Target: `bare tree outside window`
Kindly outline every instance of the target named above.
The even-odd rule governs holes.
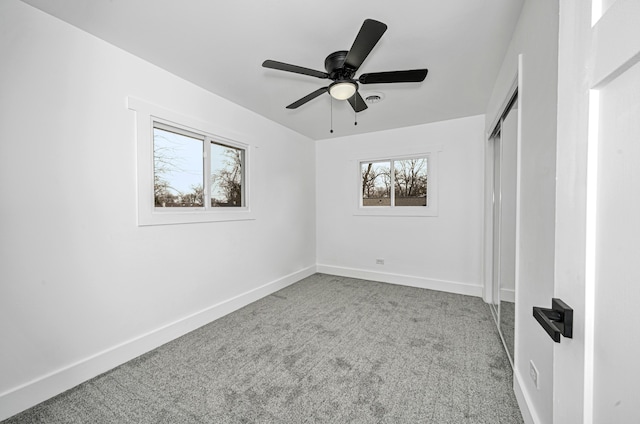
[[[362,192],[363,206],[390,206],[391,184],[390,162],[386,162],[376,162],[364,163],[361,165],[362,181]]]
[[[427,206],[427,195],[428,161],[427,157],[414,158],[373,162],[361,162],[361,172],[362,206]],[[391,196],[391,187],[393,187],[393,196]]]
[[[156,208],[181,207],[217,208],[222,207],[244,207],[246,203],[244,182],[245,176],[245,149],[221,144],[213,141],[209,137],[160,123],[154,123],[154,204]],[[208,179],[204,179],[205,169],[203,155],[210,158],[209,167],[210,174]]]
[[[394,161],[394,186],[395,206],[427,206],[427,158],[412,158],[414,159],[398,160]]]
[[[154,141],[154,203],[156,207],[195,207],[203,205],[203,176],[202,141],[195,138],[154,127],[153,131]]]
[[[211,207],[240,207],[244,206],[243,193],[244,174],[243,170],[244,166],[244,150],[211,142]]]

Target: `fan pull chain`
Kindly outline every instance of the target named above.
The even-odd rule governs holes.
[[[332,112],[333,98],[334,97],[330,96],[331,97],[330,104],[330,117],[331,126],[330,133],[333,133],[333,117]]]
[[[357,91],[354,99],[354,126],[357,126],[357,98],[358,100]]]

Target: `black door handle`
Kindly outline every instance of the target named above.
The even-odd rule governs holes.
[[[553,297],[552,302],[552,309],[548,309],[539,307],[533,307],[533,315],[538,322],[556,343],[560,343],[560,335],[561,335],[567,338],[572,338],[573,320],[573,309],[561,300]]]

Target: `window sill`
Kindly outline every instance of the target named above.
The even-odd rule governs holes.
[[[198,223],[255,220],[255,215],[251,210],[244,208],[240,210],[230,211],[207,211],[197,208],[176,211],[170,209],[156,208],[149,214],[144,214],[144,216],[139,216],[138,226],[168,225]]]
[[[430,207],[412,207],[408,206],[404,207],[374,206],[370,206],[366,207],[361,207],[357,208],[353,215],[356,216],[378,216],[401,217],[433,217],[438,216],[438,212],[436,208]]]

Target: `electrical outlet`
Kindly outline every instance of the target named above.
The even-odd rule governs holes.
[[[377,259],[376,260],[376,264],[379,265],[384,265],[384,259],[380,258],[379,258]]]
[[[537,390],[539,388],[538,381],[538,371],[533,362],[534,361],[530,361],[530,376]]]

